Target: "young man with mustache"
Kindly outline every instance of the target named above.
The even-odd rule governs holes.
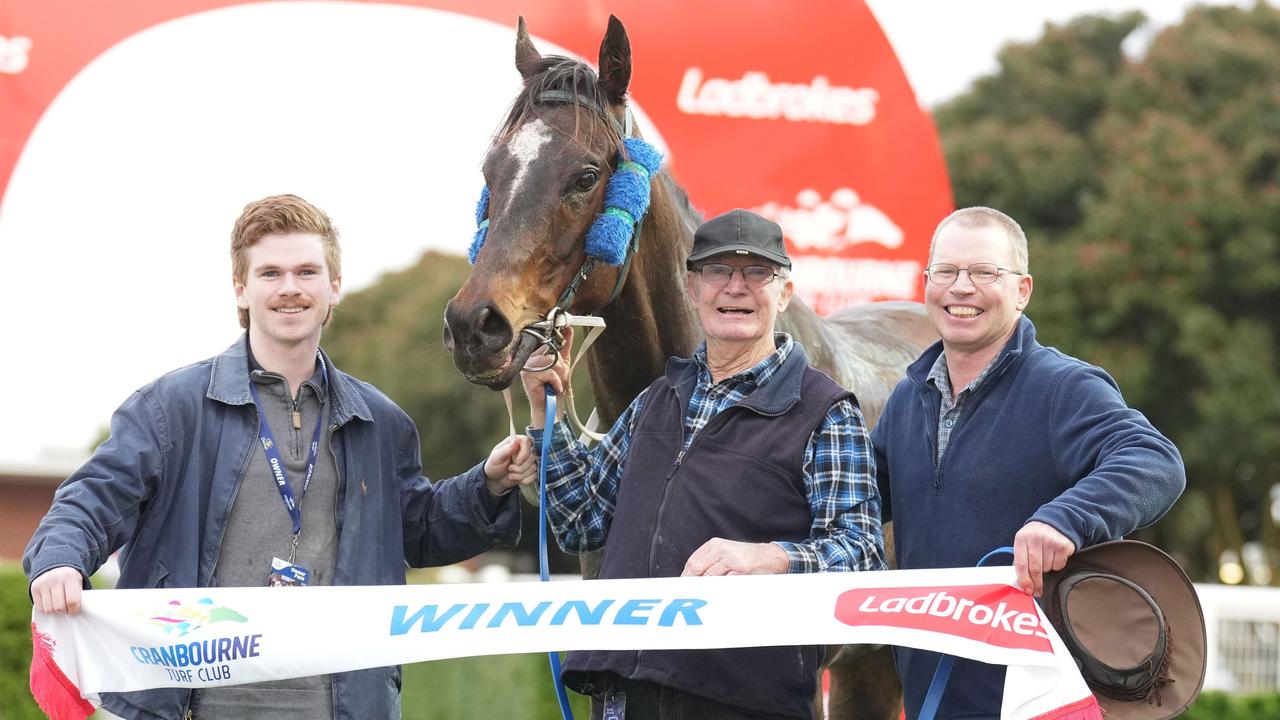
[[[322,211],[296,196],[280,194],[247,205],[232,233],[233,286],[243,335],[221,354],[170,373],[136,391],[113,415],[110,438],[61,486],[23,556],[37,611],[77,613],[89,576],[119,549],[121,588],[403,584],[406,567],[451,564],[497,546],[514,546],[520,530],[515,487],[536,477],[527,437],[499,442],[486,460],[461,475],[434,484],[422,476],[418,432],[409,417],[379,390],[337,369],[320,347],[321,334],[339,300],[341,273],[337,231]],[[103,695],[103,708],[131,720],[163,718],[399,718],[400,668],[384,667],[322,676],[202,690],[167,688]],[[279,590],[281,603],[302,603],[307,593]]]

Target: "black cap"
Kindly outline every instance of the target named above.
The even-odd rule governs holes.
[[[712,256],[728,253],[755,256],[785,268],[791,268],[791,262],[786,252],[781,228],[778,224],[752,212],[741,209],[735,209],[704,222],[695,232],[693,248],[686,263],[689,270],[697,262]]]

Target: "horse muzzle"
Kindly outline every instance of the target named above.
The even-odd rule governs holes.
[[[445,347],[451,352],[455,366],[471,382],[499,390],[508,388],[528,358],[539,346],[538,339],[526,333],[515,333],[510,323],[497,307],[489,304],[464,309],[451,301],[446,307],[442,337]]]

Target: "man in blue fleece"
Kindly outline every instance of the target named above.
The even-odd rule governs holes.
[[[1018,582],[1025,592],[1040,596],[1045,572],[1059,570],[1077,549],[1121,537],[1157,520],[1174,504],[1186,482],[1178,449],[1135,410],[1128,408],[1114,380],[1103,370],[1036,342],[1034,324],[1022,314],[1032,295],[1026,236],[1015,220],[991,208],[975,207],[956,211],[941,222],[934,234],[926,276],[925,302],[932,325],[942,338],[908,368],[872,433],[884,520],[892,520],[898,568],[971,567],[992,548],[1013,545]],[[957,659],[938,713],[939,718],[999,718],[1005,667]],[[917,718],[940,655],[899,647],[895,651],[908,717]]]

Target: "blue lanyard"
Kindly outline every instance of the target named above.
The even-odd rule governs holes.
[[[250,390],[258,410],[260,443],[264,450],[268,464],[283,502],[292,519],[292,545],[288,562],[293,563],[301,531],[301,520],[300,503],[296,499],[286,476],[285,466],[280,456],[255,383],[250,379]],[[304,498],[311,481],[318,455],[318,449],[324,422],[323,399],[310,445],[302,492]],[[317,361],[320,365],[322,375],[323,387],[327,389],[327,369],[322,358],[317,353]]]

